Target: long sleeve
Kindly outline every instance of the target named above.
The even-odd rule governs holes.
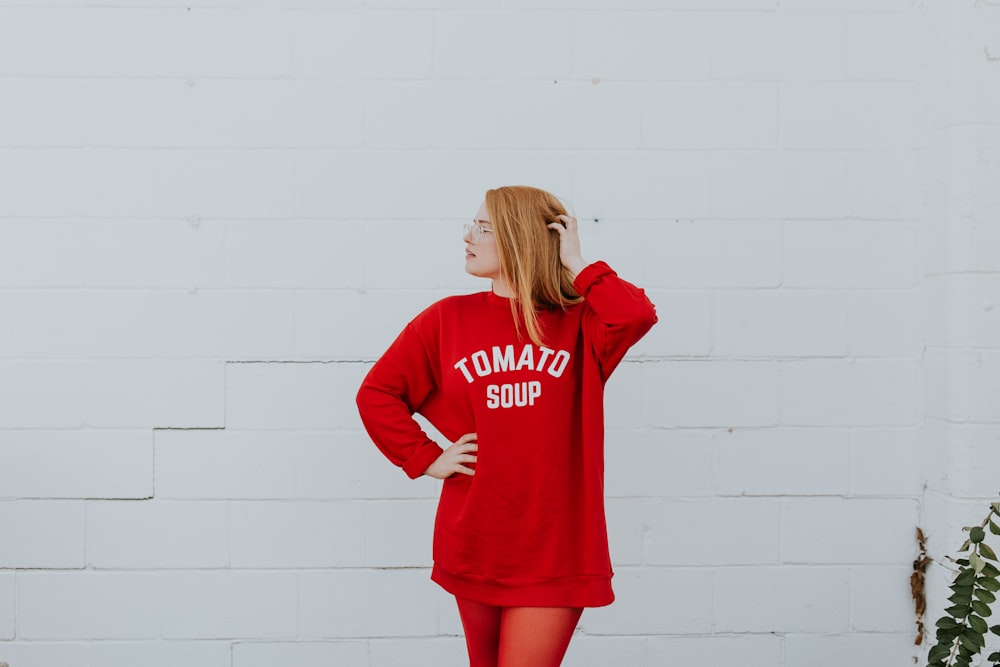
[[[437,385],[432,361],[412,322],[403,330],[366,376],[357,394],[356,400],[362,422],[376,446],[391,462],[400,467],[412,479],[419,477],[440,455],[442,450],[423,430],[412,416],[436,391]]]
[[[595,352],[600,362],[602,378],[606,380],[624,357],[630,347],[645,335],[658,320],[655,307],[646,295],[644,290],[620,278],[610,266],[601,260],[590,264],[579,272],[574,281],[574,286],[592,309],[593,315],[586,323],[593,337]]]

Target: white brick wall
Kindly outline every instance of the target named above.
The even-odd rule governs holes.
[[[460,230],[488,187],[519,182],[547,188],[568,202],[580,219],[584,251],[647,289],[661,318],[608,383],[606,493],[617,602],[584,614],[565,663],[578,667],[744,664],[753,667],[913,664],[913,614],[908,582],[918,524],[929,534],[932,557],[948,554],[998,491],[992,472],[1000,467],[998,216],[1000,143],[998,8],[987,3],[889,0],[118,0],[0,0],[0,513],[0,659],[14,667],[462,665],[465,645],[453,599],[428,580],[437,480],[409,480],[374,448],[357,417],[353,395],[366,370],[410,318],[438,297],[488,287],[462,272]],[[930,570],[928,626],[942,607],[946,573]]]

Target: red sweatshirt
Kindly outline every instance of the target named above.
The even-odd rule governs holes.
[[[614,601],[604,508],[603,385],[626,353],[657,321],[655,309],[643,290],[621,279],[605,262],[595,262],[581,270],[574,282],[584,301],[569,308],[538,311],[545,346],[539,347],[528,339],[522,322],[520,339],[515,331],[509,300],[490,291],[440,299],[414,318],[369,371],[356,397],[363,424],[379,449],[411,478],[419,477],[443,452],[411,416],[419,412],[452,443],[467,432],[479,434],[474,475],[454,474],[443,482],[434,528],[432,579],[450,593],[496,605],[597,607]]]

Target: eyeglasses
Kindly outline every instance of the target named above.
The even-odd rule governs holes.
[[[463,227],[466,233],[470,234],[472,244],[478,244],[484,233],[492,233],[492,230],[483,227],[477,222],[470,224],[465,224]]]

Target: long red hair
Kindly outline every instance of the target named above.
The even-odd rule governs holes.
[[[522,317],[529,337],[536,345],[543,346],[543,335],[536,312],[540,308],[562,308],[580,302],[582,298],[573,286],[573,276],[562,264],[560,257],[560,237],[558,232],[548,228],[548,224],[559,221],[556,216],[567,213],[561,202],[549,192],[529,186],[504,186],[486,191],[485,204],[494,229],[502,275],[516,297],[510,301],[518,336]]]

